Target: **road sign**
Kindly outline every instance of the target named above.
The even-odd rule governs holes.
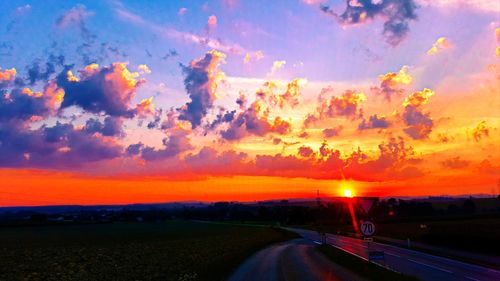
[[[373,236],[375,232],[376,228],[374,223],[370,221],[364,221],[361,225],[360,229],[362,234],[366,237]]]

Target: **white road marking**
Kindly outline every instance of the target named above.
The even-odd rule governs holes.
[[[389,255],[399,258],[401,258],[401,256],[387,252],[385,253],[388,255]]]
[[[368,259],[357,254],[342,248],[336,245],[330,243],[329,245],[330,245],[336,248],[348,253],[357,257],[366,261],[368,261]]]
[[[318,241],[313,240],[314,243],[321,245],[322,243]]]
[[[436,266],[431,265],[417,261],[411,259],[407,259],[410,261],[424,266],[438,270],[452,274],[453,272]]]
[[[470,280],[477,281],[481,281],[478,279],[474,278],[466,276],[464,277]]]

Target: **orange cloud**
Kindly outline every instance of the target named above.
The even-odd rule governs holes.
[[[264,58],[264,55],[262,51],[257,51],[253,53],[248,52],[246,53],[243,60],[244,64],[248,64],[252,61],[258,61]]]
[[[362,115],[360,104],[366,100],[366,97],[364,93],[351,90],[347,90],[340,96],[333,96],[329,99],[324,99],[321,97],[315,113],[308,114],[304,122],[304,126],[307,127],[316,122],[322,120],[335,117],[345,117],[353,119]],[[324,94],[329,91],[329,89],[323,89]]]
[[[433,45],[427,52],[428,55],[434,55],[441,51],[452,47],[452,45],[447,38],[443,37],[441,37],[437,39]]]
[[[154,111],[155,113],[153,102],[152,104],[153,97],[152,97],[145,99],[141,100],[141,102],[136,105],[136,111],[139,116],[143,117],[145,116],[154,114]]]
[[[419,92],[420,91],[415,92],[406,98],[403,104],[405,106],[411,106],[418,107],[427,103],[430,97],[434,95],[435,94],[432,90],[425,88],[424,90]]]
[[[0,67],[0,82],[5,81],[11,81],[15,78],[16,74],[16,69],[14,68],[2,70]]]
[[[412,77],[407,73],[409,68],[408,66],[403,66],[398,73],[392,72],[379,76],[380,83],[380,87],[372,87],[371,89],[374,93],[385,96],[384,97],[387,101],[391,101],[392,97],[400,95],[405,91],[398,86],[404,85],[408,85],[412,83]]]
[[[207,23],[207,25],[209,29],[214,28],[217,26],[217,17],[214,15],[210,15],[212,16],[209,16]]]

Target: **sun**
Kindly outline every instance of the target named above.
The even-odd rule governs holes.
[[[354,195],[351,189],[344,189],[343,192],[344,197],[350,198],[354,197]]]
[[[353,183],[349,181],[345,181],[345,180],[340,182],[339,191],[340,195],[343,197],[348,198],[352,198],[355,196],[355,192],[353,187]]]

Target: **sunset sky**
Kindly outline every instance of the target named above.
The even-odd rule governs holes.
[[[254,1],[232,0],[208,1],[185,0],[171,1],[14,1],[0,1],[0,206],[70,204],[111,204],[200,200],[233,200],[248,201],[277,198],[315,197],[318,189],[322,196],[339,196],[346,187],[358,196],[408,196],[482,194],[500,193],[500,2],[491,0],[300,0]]]

